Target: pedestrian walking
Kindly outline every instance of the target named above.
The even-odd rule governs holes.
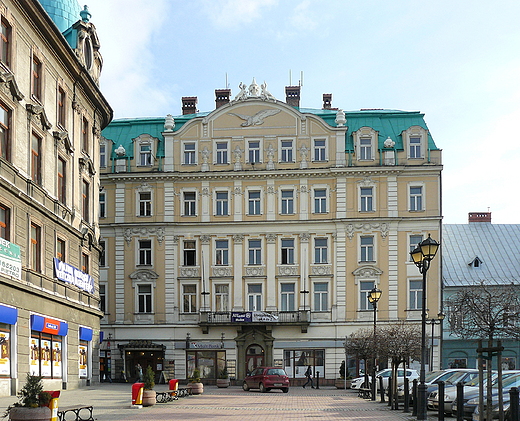
[[[313,372],[311,366],[309,365],[305,373],[305,378],[306,376],[307,380],[303,386],[301,387],[305,388],[307,384],[311,383],[311,388],[315,388],[313,384]]]
[[[141,365],[139,363],[135,366],[136,370],[136,375],[137,379],[136,382],[141,382],[143,377],[143,371]]]

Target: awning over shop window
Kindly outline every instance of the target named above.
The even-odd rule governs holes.
[[[14,325],[12,324],[16,324],[18,315],[18,309],[16,308],[0,305],[0,323],[4,323]]]
[[[93,336],[93,330],[89,328],[83,327],[81,327],[80,326],[79,331],[80,340],[85,341],[91,341]]]
[[[66,336],[68,332],[68,323],[45,317],[37,315],[31,315],[31,330],[52,334],[62,336]]]

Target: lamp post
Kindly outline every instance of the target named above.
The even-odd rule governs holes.
[[[430,370],[433,370],[433,362],[434,360],[433,355],[434,343],[435,325],[437,324],[441,325],[445,317],[445,313],[439,312],[436,318],[427,319],[427,323],[431,324],[432,326],[431,344],[430,359]]]
[[[414,263],[418,268],[423,277],[422,284],[422,313],[421,322],[422,320],[421,351],[420,380],[417,393],[417,419],[422,421],[427,419],[426,395],[427,389],[425,382],[426,343],[426,276],[429,269],[431,261],[435,256],[439,248],[440,244],[431,238],[430,233],[427,239],[421,242],[410,254]]]
[[[368,300],[373,306],[373,315],[374,337],[374,353],[372,371],[372,400],[376,400],[376,392],[377,388],[376,381],[376,373],[377,353],[376,334],[377,312],[377,304],[382,295],[382,291],[378,289],[375,285],[374,287],[368,294]]]

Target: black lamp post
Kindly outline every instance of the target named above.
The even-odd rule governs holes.
[[[434,360],[433,355],[434,343],[435,325],[437,324],[441,325],[445,317],[445,313],[439,312],[436,318],[427,319],[427,323],[431,324],[432,326],[431,346],[430,357],[430,371],[433,370],[433,362]]]
[[[430,263],[437,253],[440,244],[434,240],[428,234],[428,238],[420,243],[410,254],[414,263],[419,269],[420,273],[423,275],[422,290],[422,324],[421,349],[420,382],[418,386],[417,397],[417,419],[422,421],[427,419],[426,395],[427,389],[425,382],[425,364],[427,356],[426,353],[426,282],[426,274],[430,267]]]
[[[375,287],[368,293],[368,300],[373,306],[373,312],[374,318],[373,316],[374,334],[374,353],[372,369],[372,400],[376,400],[376,392],[377,388],[376,381],[376,373],[377,353],[376,334],[377,312],[377,304],[382,295],[382,291]]]

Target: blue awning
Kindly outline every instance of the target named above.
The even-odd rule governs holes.
[[[80,327],[79,330],[79,332],[80,340],[87,341],[91,341],[93,336],[93,330],[89,328],[84,327]]]
[[[18,315],[18,309],[16,308],[0,305],[0,323],[4,323],[14,325],[12,324],[16,324]]]

